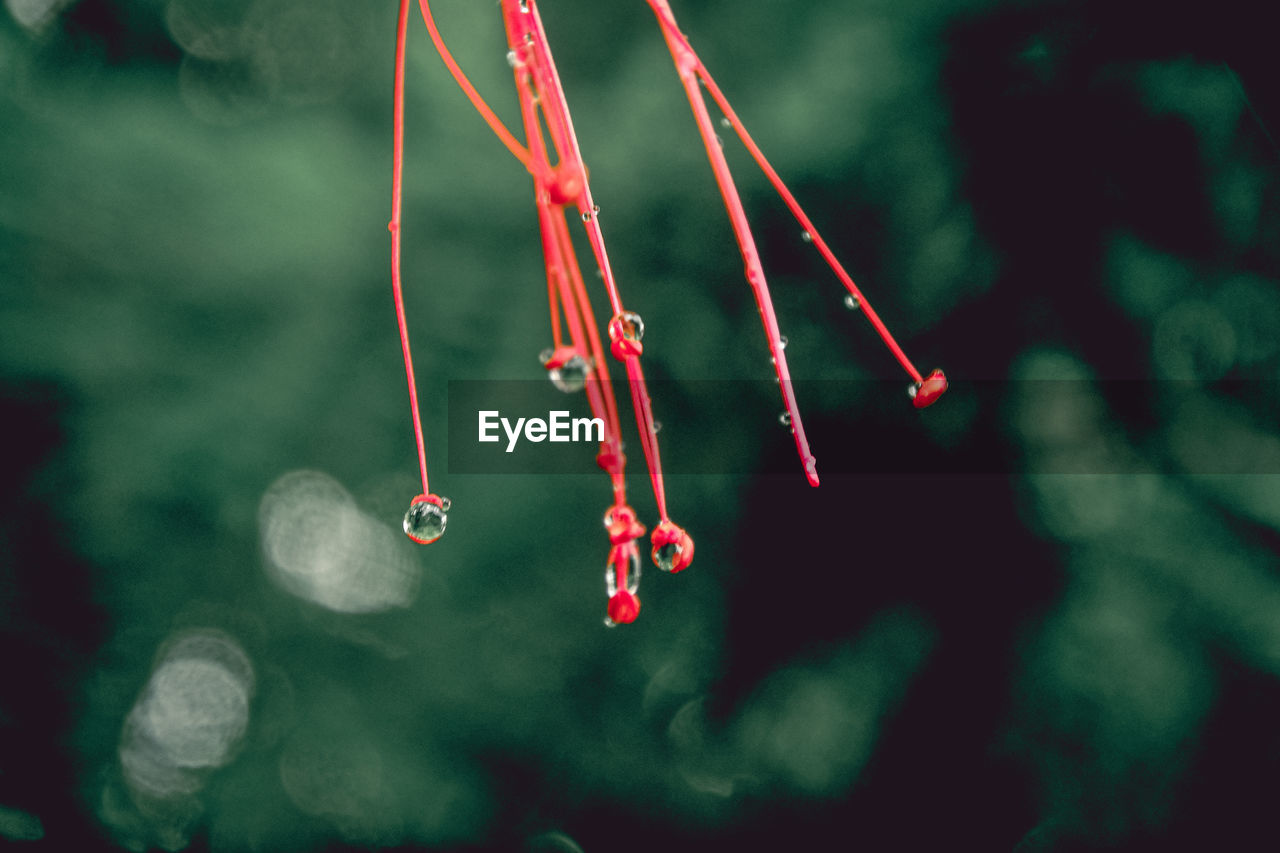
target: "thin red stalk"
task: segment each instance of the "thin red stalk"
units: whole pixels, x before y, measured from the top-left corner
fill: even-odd
[[[543,114],[547,116],[548,128],[561,161],[581,165],[583,160],[563,91],[547,42],[540,16],[533,0],[527,0],[528,12],[520,12],[518,0],[502,0],[504,15],[508,18],[511,43],[514,50],[526,42],[532,51],[531,67]],[[584,171],[582,192],[577,201],[578,212],[583,216],[589,240],[606,288],[614,315],[624,310],[595,213],[595,206]],[[527,34],[532,40],[526,41]]]
[[[691,70],[696,73],[753,158],[825,260],[849,293],[859,301],[859,307],[895,358],[917,384],[923,381],[922,375],[906,355],[863,293],[836,257],[793,195],[761,151],[685,37],[680,31],[666,0],[646,0],[654,10],[674,55],[678,44],[680,53],[692,64]]]
[[[561,163],[570,163],[581,169],[582,157],[561,84],[548,46],[540,17],[533,0],[501,0],[512,51],[527,57],[527,67],[537,94],[537,106],[547,118],[547,127]],[[629,382],[650,478],[661,520],[667,520],[664,484],[645,380],[637,358],[633,356],[626,359]],[[585,170],[582,176],[582,190],[576,202],[583,220],[615,314],[624,311],[609,262]],[[600,364],[599,374],[604,384],[608,382],[606,365]],[[522,110],[532,106],[522,94]],[[585,289],[581,289],[580,299],[586,305]],[[566,259],[574,257],[571,250],[563,253]]]
[[[393,167],[392,216],[389,225],[392,244],[392,277],[393,295],[406,372],[423,493],[429,494],[424,435],[422,430],[403,297],[400,262],[403,160],[405,51],[410,0],[401,0],[398,21],[395,63],[393,118]]]
[[[444,42],[436,26],[427,0],[418,0],[422,15],[436,49],[455,80],[484,120],[513,155],[532,173],[536,168],[531,159],[529,151],[518,142],[479,94],[454,59]]]
[[[545,194],[540,192],[539,214],[549,268],[554,267],[562,305],[575,349],[587,354],[591,353],[589,334],[594,329],[589,307],[578,304],[574,291],[575,283],[580,283],[580,278],[571,254],[566,258],[561,244],[567,237],[567,228],[562,210],[556,209],[545,199]],[[607,399],[602,392],[599,380],[588,384],[586,390],[593,415],[602,419],[606,425],[606,435],[602,441],[602,447],[620,443],[619,420],[611,389]],[[616,491],[623,491],[621,471],[613,476]]]
[[[672,37],[670,29],[664,25],[663,30],[688,97],[744,261],[746,277],[753,292],[765,331],[784,404],[799,456],[809,483],[815,487],[819,485],[815,459],[810,450],[792,385],[781,336],[767,283],[747,218],[699,86],[697,76],[698,60],[685,43]],[[666,0],[656,0],[664,5]]]
[[[626,359],[626,365],[634,408],[637,414],[638,427],[647,464],[651,478],[660,521],[669,521],[665,499],[665,489],[658,444],[651,409],[650,400],[638,356],[631,356]]]
[[[557,223],[557,232],[568,269],[570,285],[573,289],[574,302],[586,320],[584,324],[588,349],[592,361],[593,371],[597,377],[606,404],[605,417],[609,432],[614,437],[619,448],[621,444],[621,425],[605,350],[598,332],[588,295],[575,254],[572,249],[570,233],[562,211]]]
[[[563,205],[551,203],[549,189],[539,173],[550,174],[549,157],[539,115],[547,115],[541,108],[541,96],[531,88],[532,80],[522,60],[516,60],[514,72],[520,106],[532,157],[545,168],[535,174],[535,194],[549,278],[554,277],[558,294],[553,290],[550,298],[556,344],[561,347],[558,303],[563,309],[575,348],[591,359],[591,373],[597,380],[588,383],[586,390],[591,412],[605,422],[607,432],[602,441],[602,451],[621,447],[620,422],[607,365],[564,216]],[[616,503],[625,503],[625,478],[621,466],[609,471]],[[508,22],[508,34],[513,56],[523,56],[524,40]],[[556,148],[558,162],[565,164],[563,153]],[[547,118],[549,128],[553,126],[552,119]]]

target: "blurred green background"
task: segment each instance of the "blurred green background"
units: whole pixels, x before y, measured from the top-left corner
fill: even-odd
[[[473,113],[413,18],[408,57],[404,271],[434,489],[454,499],[447,536],[424,550],[398,532],[417,474],[387,274],[394,4],[329,0],[5,0],[0,22],[0,486],[0,838],[36,849],[710,849],[750,843],[778,848],[1072,850],[1242,846],[1266,835],[1280,762],[1280,582],[1280,289],[1276,65],[1261,4],[1120,2],[673,2],[680,24],[762,147],[922,369],[944,366],[956,387],[931,410],[911,412],[902,377],[741,148],[724,132],[799,379],[820,380],[802,406],[824,483],[809,489],[778,419],[764,341],[715,185],[661,36],[645,4],[550,0],[539,4],[574,116],[622,294],[646,321],[646,369],[674,399],[706,380],[764,380],[711,424],[663,417],[662,443],[722,457],[724,473],[670,477],[671,513],[698,541],[694,567],[675,577],[647,574],[639,622],[604,630],[604,475],[450,475],[443,407],[448,379],[540,379],[537,353],[548,344],[544,277],[528,178]],[[473,82],[510,124],[517,114],[496,3],[438,0],[440,28]],[[632,502],[649,525],[655,509],[633,461]]]

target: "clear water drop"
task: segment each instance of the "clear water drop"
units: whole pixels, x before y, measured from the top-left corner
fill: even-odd
[[[541,364],[545,365],[552,357],[554,353],[554,348],[544,348],[539,355],[539,360]]]
[[[585,211],[581,214],[581,218],[584,223],[590,222],[592,215],[592,211]]]
[[[730,119],[727,117],[723,117],[719,120],[722,127],[728,128],[732,126]]]
[[[519,8],[522,13],[528,13],[530,10],[529,0],[520,0]]]
[[[845,307],[850,310],[858,310],[861,306],[861,302],[859,298],[853,294],[845,294],[844,301]]]
[[[641,564],[638,551],[633,550],[629,555],[629,563],[627,569],[626,590],[634,595],[638,590],[641,571]],[[619,588],[617,584],[616,567],[612,560],[606,565],[606,587],[608,596],[612,597],[617,593]]]
[[[506,59],[509,66],[514,69],[521,66],[522,64],[516,51],[514,50],[509,50],[506,55]]]
[[[451,508],[452,503],[450,498],[441,496],[440,500],[441,502],[440,507],[443,511],[447,513]]]
[[[801,239],[807,243],[811,243],[813,239],[812,234],[808,230],[804,230],[801,234]]]
[[[913,383],[908,386],[907,393],[909,398],[914,399],[921,388],[920,383]]]
[[[662,571],[671,572],[673,569],[676,561],[683,552],[683,550],[678,543],[670,542],[659,547],[656,551],[655,556],[657,565]]]
[[[662,427],[662,422],[657,420],[653,421],[653,431],[655,434],[661,431]]]
[[[638,313],[630,311],[625,311],[617,316],[620,321],[622,336],[627,339],[639,342],[643,339],[645,327],[642,318]]]
[[[788,339],[785,335],[779,337],[779,349],[785,350],[788,344]]]
[[[597,204],[593,206],[592,212],[594,216],[598,217],[600,213],[600,206]]]
[[[789,412],[783,411],[779,416],[779,423],[785,426],[790,427],[792,423],[791,416]]]
[[[422,544],[427,544],[439,538],[445,530],[447,519],[447,509],[428,501],[422,500],[412,504],[404,516],[403,526],[404,532],[412,539]]]
[[[562,365],[548,371],[549,377],[554,386],[561,391],[567,393],[573,393],[584,389],[590,370],[590,364],[580,355],[575,354]]]
[[[722,138],[717,134],[715,138],[718,148],[724,148],[724,142]]]

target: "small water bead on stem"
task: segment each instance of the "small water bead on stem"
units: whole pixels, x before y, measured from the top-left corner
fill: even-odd
[[[432,494],[420,494],[414,498],[403,520],[403,529],[410,539],[420,544],[429,544],[440,538],[444,533],[447,522],[447,514],[452,505],[450,499]]]
[[[640,604],[637,594],[641,570],[639,555],[635,542],[632,540],[612,547],[606,569],[606,589],[609,599],[607,610],[608,615],[605,624],[611,626],[633,622],[638,616]]]
[[[609,596],[613,596],[620,590],[625,590],[633,594],[637,593],[640,579],[641,567],[638,550],[632,540],[611,547],[606,569],[606,591]]]
[[[548,371],[549,378],[555,387],[564,393],[576,393],[584,388],[592,370],[591,360],[584,357],[574,346],[562,346],[554,349],[544,349],[539,357],[543,365]]]
[[[559,390],[566,393],[575,393],[584,389],[591,370],[590,362],[579,355],[575,355],[563,365],[549,370],[549,377],[554,386]]]
[[[790,428],[792,425],[792,419],[789,412],[785,411],[779,414],[778,421],[782,426]]]
[[[639,356],[643,351],[642,340],[644,333],[644,323],[639,314],[629,311],[623,311],[613,317],[608,324],[608,333],[612,343],[611,350],[617,359],[625,361],[628,356]]]
[[[858,297],[851,293],[847,293],[843,299],[843,303],[846,308],[853,311],[859,310],[861,306],[861,301]]]
[[[694,554],[694,542],[686,531],[668,520],[664,520],[655,527],[651,540],[651,558],[661,571],[673,573],[681,571],[691,564]]]

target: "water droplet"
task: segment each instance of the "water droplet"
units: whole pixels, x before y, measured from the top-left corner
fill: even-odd
[[[639,342],[643,339],[645,329],[643,320],[637,312],[625,311],[615,317],[619,322],[622,337],[626,339]]]
[[[662,571],[671,572],[679,555],[683,553],[683,550],[678,543],[670,542],[656,549],[655,556],[655,560],[658,566]]]
[[[593,206],[592,212],[594,216],[598,217],[600,212],[600,206],[597,204]]]
[[[539,361],[544,365],[551,359],[554,353],[554,348],[544,348],[539,355]]]
[[[779,337],[779,349],[785,350],[788,344],[788,339],[785,335]]]
[[[514,69],[523,65],[519,58],[518,53],[514,50],[509,50],[506,55],[506,59],[509,66]]]
[[[861,307],[861,302],[859,298],[853,294],[845,294],[844,301],[845,307],[850,310],[857,310]]]
[[[715,137],[716,142],[718,147],[723,148],[724,146],[724,142],[722,138],[717,134]]]
[[[907,392],[909,398],[914,399],[919,391],[921,386],[920,383],[913,383],[908,387]]]
[[[422,544],[427,544],[439,538],[445,530],[447,519],[447,512],[444,508],[426,500],[420,500],[412,503],[404,518],[403,525],[404,532],[412,539]]]
[[[641,564],[638,551],[632,548],[628,557],[628,561],[626,581],[626,590],[633,594],[637,593],[641,571]],[[607,593],[611,598],[617,593],[619,588],[617,584],[616,565],[611,559],[606,567],[606,583]]]
[[[655,420],[653,423],[653,431],[655,434],[661,431],[662,427],[662,422]]]
[[[732,126],[730,119],[727,117],[723,117],[719,120],[722,127],[728,128]]]
[[[580,355],[575,354],[562,365],[549,371],[549,377],[554,386],[561,391],[567,393],[573,393],[583,389],[590,371],[590,364]]]
[[[784,426],[790,427],[792,423],[791,416],[789,412],[783,411],[779,416],[779,422]]]
[[[522,13],[527,13],[530,11],[529,0],[520,0],[519,8]]]
[[[585,211],[581,214],[581,218],[584,223],[590,222],[593,213],[589,211]]]
[[[451,499],[447,497],[441,497],[440,499],[441,503],[440,506],[443,511],[447,513],[451,508]]]
[[[813,239],[812,234],[808,230],[804,230],[801,234],[801,239],[807,243],[811,243]]]
[[[535,42],[532,33],[526,33],[524,39],[525,43],[531,45]]]

